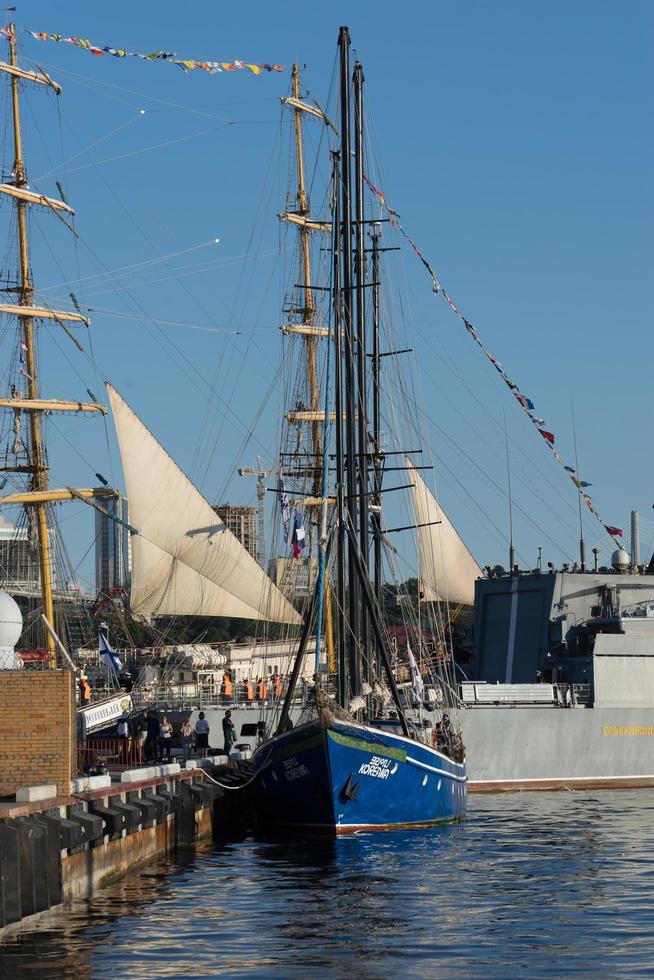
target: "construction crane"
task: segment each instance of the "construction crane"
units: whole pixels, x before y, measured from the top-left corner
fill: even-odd
[[[239,467],[238,472],[239,476],[248,476],[257,478],[257,488],[258,510],[257,526],[256,549],[256,558],[260,565],[263,566],[265,555],[264,501],[266,494],[265,480],[274,470],[263,470],[261,467],[261,457],[257,456],[258,468],[250,467]]]

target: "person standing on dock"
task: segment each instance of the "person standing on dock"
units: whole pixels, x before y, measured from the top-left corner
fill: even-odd
[[[224,738],[224,753],[229,757],[236,738],[235,726],[231,718],[231,710],[227,710],[223,719],[222,723]]]
[[[208,753],[209,741],[209,734],[210,728],[209,723],[206,718],[204,712],[201,711],[195,725],[195,730],[197,738],[197,745],[200,756],[206,758]]]
[[[193,732],[189,718],[185,718],[182,723],[181,730],[181,737],[184,761],[186,761],[190,758],[193,742]]]
[[[147,737],[148,729],[148,713],[144,709],[141,713],[138,719],[138,749],[141,760],[144,756],[144,748]]]
[[[259,678],[257,684],[257,697],[259,701],[263,703],[267,700],[268,694],[267,687],[264,680],[261,678]]]
[[[156,762],[159,746],[159,742],[161,727],[159,717],[155,711],[150,710],[147,717],[147,731],[144,746],[144,753],[146,762]]]
[[[161,720],[159,745],[160,751],[160,757],[162,762],[171,762],[171,743],[173,730],[172,725],[165,714]]]
[[[120,742],[120,753],[123,764],[128,765],[129,761],[130,753],[132,742],[132,737],[129,724],[129,716],[128,712],[124,712],[117,724],[117,735]]]

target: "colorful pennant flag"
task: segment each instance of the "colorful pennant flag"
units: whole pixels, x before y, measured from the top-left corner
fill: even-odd
[[[107,45],[103,46],[93,44],[87,39],[33,31],[25,29],[25,33],[37,40],[72,44],[87,51],[96,56],[103,57],[107,55],[118,58],[131,57],[146,61],[166,61],[179,67],[186,73],[198,68],[212,74],[247,70],[257,76],[264,72],[281,72],[285,70],[284,66],[278,64],[266,63],[255,64],[237,60],[233,62],[204,61],[180,58],[173,52],[158,50],[147,53],[133,52]],[[9,28],[0,28],[0,34],[10,37]]]
[[[400,231],[427,270],[432,280],[432,288],[435,295],[440,293],[451,309],[461,320],[469,334],[500,375],[539,433],[548,445],[555,459],[566,471],[582,496],[586,504],[612,538],[621,536],[623,531],[603,522],[584,488],[592,485],[577,478],[575,469],[565,465],[555,447],[555,435],[544,428],[545,420],[534,415],[533,411],[535,407],[533,401],[521,392],[516,384],[509,378],[502,365],[485,346],[480,336],[470,321],[466,319],[439,281],[433,269],[416,244],[407,233],[400,222],[398,212],[390,207],[383,192],[378,188],[364,175],[364,180],[370,189],[377,197],[388,213],[392,224]]]
[[[299,559],[306,543],[306,536],[301,515],[297,510],[295,514],[293,533],[292,536],[292,543],[294,558]]]
[[[412,688],[417,701],[422,702],[424,691],[424,682],[418,667],[409,642],[407,640],[407,654],[411,675]]]
[[[290,526],[290,510],[288,497],[285,486],[283,475],[280,473],[278,484],[278,488],[280,497],[280,503],[282,520],[283,534],[285,543],[288,543],[288,538]]]

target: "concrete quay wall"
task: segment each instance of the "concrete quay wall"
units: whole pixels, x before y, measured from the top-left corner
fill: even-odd
[[[151,778],[93,788],[93,779],[89,789],[74,794],[22,802],[0,804],[0,941],[29,926],[47,910],[77,898],[91,895],[97,887],[179,847],[188,846],[212,834],[214,804],[223,791],[199,769],[158,774]]]

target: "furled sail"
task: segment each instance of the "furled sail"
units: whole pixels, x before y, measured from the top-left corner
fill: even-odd
[[[482,576],[482,571],[422,478],[407,458],[406,462],[413,487],[412,494],[417,525],[427,525],[418,528],[419,559],[421,590],[428,601],[443,601],[472,604],[474,600],[474,584],[476,579]]]
[[[118,436],[129,504],[129,521],[139,532],[131,536],[132,562],[131,607],[136,614],[222,616],[297,624],[301,617],[256,561],[227,528],[213,509],[112,386],[106,384]]]

